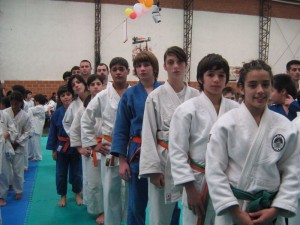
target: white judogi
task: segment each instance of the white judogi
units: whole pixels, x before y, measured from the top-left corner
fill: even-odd
[[[70,146],[73,147],[77,147],[82,146],[81,139],[81,118],[85,109],[83,105],[82,104],[76,114],[77,115],[75,115],[70,128],[70,136],[69,134],[70,140]]]
[[[9,187],[9,175],[11,172],[11,164],[10,157],[14,156],[14,151],[11,145],[11,142],[14,142],[17,136],[18,135],[17,130],[12,120],[5,111],[1,110],[0,111],[0,198],[5,198],[7,194]],[[3,136],[3,132],[8,132],[9,134],[9,139],[5,140]]]
[[[31,142],[31,149],[29,150],[33,152],[30,154],[34,159],[38,160],[42,160],[42,154],[41,139],[45,122],[45,117],[44,106],[42,105],[39,105],[29,108],[29,112],[31,112],[33,117],[32,124],[33,130],[33,134],[29,142]]]
[[[69,137],[70,137],[70,129],[75,116],[78,112],[79,110],[83,105],[83,103],[79,97],[78,97],[72,101],[67,110],[63,119],[62,123],[65,130]]]
[[[218,115],[211,101],[203,91],[199,97],[194,98],[187,101],[178,107],[174,113],[170,126],[169,147],[169,155],[171,163],[171,168],[174,184],[180,186],[185,183],[193,181],[195,184],[197,189],[202,192],[203,188],[206,183],[204,174],[192,169],[189,161],[191,159],[198,164],[205,165],[205,157],[210,129],[218,118],[231,109],[239,107],[239,104],[231,100],[222,97],[222,98]],[[187,198],[185,189],[184,189],[182,202],[184,207],[183,218],[183,225],[191,225],[196,224],[198,218],[192,211],[188,209]],[[214,216],[215,214],[210,201],[209,202],[207,208],[205,220],[205,225],[213,224]]]
[[[33,102],[33,107],[34,105],[33,101],[29,102],[25,100],[23,100],[24,106],[23,105],[23,110],[29,115],[32,128],[29,138],[31,138],[32,137],[34,132],[33,127],[33,116],[29,109]],[[28,139],[26,147],[25,145],[24,148],[24,168],[28,169],[28,159],[30,155],[31,151],[30,147],[31,148],[32,147],[30,143],[30,139],[29,141]]]
[[[28,105],[28,108],[34,107],[34,102],[31,98],[30,100],[26,101],[28,100],[25,100],[27,105]]]
[[[199,91],[190,87],[185,84],[184,89],[177,94],[168,82],[165,83],[151,92],[146,101],[143,121],[142,142],[140,160],[139,175],[143,177],[149,177],[150,174],[156,173],[163,174],[165,181],[165,188],[159,189],[149,181],[148,186],[150,213],[150,224],[157,225],[169,225],[171,221],[174,208],[176,206],[176,202],[180,197],[180,191],[172,189],[172,180],[170,168],[170,162],[168,158],[168,148],[160,146],[159,141],[163,141],[168,144],[169,138],[169,131],[171,119],[176,108],[185,101],[194,97],[199,96]]]
[[[48,112],[49,108],[51,111],[55,111],[57,104],[56,102],[51,99],[44,105],[44,111],[47,112]]]
[[[70,145],[72,147],[80,147],[81,145],[81,137],[80,120],[85,109],[82,104],[76,111],[76,113],[73,118],[69,131]],[[82,188],[83,198],[83,203],[87,205],[88,201],[88,196],[89,194],[87,188],[88,184],[87,177],[87,173],[86,164],[88,160],[91,160],[89,158],[83,155],[81,155],[82,163],[82,180],[83,184]],[[89,211],[89,208],[86,209]],[[74,109],[73,112],[75,111]]]
[[[88,213],[97,215],[100,213],[104,212],[103,199],[103,188],[101,178],[101,155],[102,154],[98,153],[98,162],[99,166],[94,168],[93,162],[93,158],[91,157],[82,156],[83,180],[83,195],[84,201],[87,206]],[[71,147],[77,147],[82,146],[81,137],[81,119],[85,109],[83,105],[76,114],[71,126],[70,131],[70,137]],[[101,136],[101,131],[99,127],[100,120],[96,120],[96,125],[94,125],[95,132],[97,136]],[[91,102],[88,104],[92,104],[92,100]]]
[[[278,192],[270,206],[282,209],[275,224],[285,224],[282,217],[289,217],[295,215],[297,208],[297,199],[299,192],[299,178],[298,174],[299,158],[299,151],[297,143],[298,132],[288,119],[277,113],[273,112],[266,108],[262,116],[259,127],[246,106],[243,103],[240,108],[231,111],[218,120],[212,129],[206,157],[206,177],[212,201],[217,215],[216,220],[216,224],[232,224],[232,220],[231,215],[227,209],[234,205],[239,205],[244,211],[248,205],[246,201],[238,200],[232,193],[230,186],[249,192],[253,194],[263,190],[270,192]]]
[[[291,225],[298,225],[300,220],[300,194],[299,192],[298,199],[298,206],[297,211],[295,216],[288,219],[288,224]],[[299,136],[300,135],[300,117],[298,114],[297,116],[292,122],[295,126],[295,127],[298,131]],[[300,164],[298,167],[298,176],[300,176]],[[300,153],[299,155],[299,160],[300,158]],[[299,149],[299,145],[297,145],[298,147]],[[299,185],[299,189],[300,191],[300,187]],[[299,139],[300,137],[298,137],[298,138]]]
[[[15,155],[12,160],[13,176],[13,186],[15,190],[16,193],[22,193],[23,189],[24,171],[24,160],[25,148],[28,142],[28,140],[31,130],[31,124],[30,119],[28,115],[25,111],[21,110],[15,117],[11,107],[8,108],[4,110],[9,114],[9,116],[12,120],[13,121],[18,133],[17,137],[15,142],[19,144],[19,145],[15,150]]]
[[[110,85],[104,90],[97,94],[90,104],[88,106],[81,119],[82,137],[82,145],[85,147],[89,147],[97,144],[95,131],[93,126],[96,122],[96,118],[100,118],[102,122],[101,126],[102,136],[102,142],[110,142],[112,135],[115,122],[118,105],[120,99],[119,95],[112,85]],[[119,173],[119,165],[118,158],[114,158],[115,165],[106,166],[106,160],[112,159],[110,154],[106,156],[102,155],[101,160],[101,176],[103,187],[104,205],[105,225],[113,225],[120,224],[122,220],[122,209],[121,192],[122,182]]]

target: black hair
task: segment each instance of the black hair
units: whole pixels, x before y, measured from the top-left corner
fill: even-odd
[[[294,99],[296,98],[297,94],[297,90],[295,85],[292,79],[289,75],[285,74],[278,74],[273,77],[273,88],[277,90],[279,92],[283,92],[281,91],[286,90],[287,94],[291,95]]]
[[[72,76],[72,72],[75,70],[80,70],[80,67],[78,66],[73,66],[70,72]]]
[[[41,103],[39,104],[44,105],[48,102],[47,101],[46,97],[42,94],[36,94],[34,97],[34,99],[35,101]]]
[[[91,100],[91,94],[89,94],[85,99],[83,103],[84,108],[86,108]]]
[[[127,69],[129,69],[129,65],[127,60],[124,58],[120,57],[116,57],[112,59],[109,65],[110,70],[113,66],[118,64],[123,66]]]
[[[300,91],[298,91],[296,97],[297,100],[299,105],[300,105]]]
[[[21,93],[24,99],[26,90],[25,87],[22,85],[15,84],[17,85],[13,85],[12,88],[13,91],[17,91]]]
[[[228,83],[229,79],[229,66],[227,60],[222,57],[222,56],[218,54],[213,53],[207,55],[203,58],[202,58],[198,64],[197,71],[197,80],[201,89],[203,90],[203,81],[204,73],[210,70],[216,70],[223,69],[226,75],[226,84]]]
[[[92,63],[88,60],[84,59],[85,60],[81,60],[80,64],[84,62],[85,62],[89,63],[90,67],[92,67],[91,64]]]
[[[74,93],[69,91],[68,88],[68,86],[67,85],[63,85],[59,87],[57,91],[57,94],[58,98],[57,103],[58,105],[62,105],[62,103],[60,99],[61,96],[65,93],[69,92],[72,96],[74,99]]]
[[[292,65],[300,65],[300,61],[298,60],[293,60],[289,61],[286,65],[286,70],[289,71],[290,70]]]
[[[79,82],[84,84],[85,88],[86,91],[87,89],[87,85],[85,81],[81,75],[77,74],[73,75],[72,75],[68,81],[67,85],[68,89],[68,91],[72,93],[73,97],[75,94],[72,87],[72,81],[75,79],[77,79]]]
[[[92,82],[98,79],[98,81],[99,79],[102,84],[102,80],[100,75],[93,74],[89,76],[87,80],[87,86],[90,86]]]
[[[64,72],[63,77],[64,82],[65,81],[72,76],[72,73],[69,71],[65,71],[67,72]]]
[[[225,94],[230,93],[234,95],[236,94],[236,90],[235,92],[234,88],[230,87],[225,87],[224,89],[223,87],[222,94],[223,95],[227,95]]]
[[[108,66],[104,63],[98,63],[100,64],[96,67],[101,66],[105,66],[108,72],[109,69]]]
[[[30,90],[25,90],[25,94],[27,97],[28,94],[32,94],[32,91]]]
[[[0,101],[1,101],[1,103],[5,108],[9,108],[11,105],[10,104],[10,100],[8,96],[4,96],[6,97],[2,97]]]
[[[273,75],[271,67],[265,62],[263,60],[257,59],[259,60],[253,60],[248,63],[244,63],[242,68],[240,69],[238,82],[238,86],[240,87],[244,87],[247,74],[252,71],[255,70],[264,70],[268,72],[270,76],[271,83],[273,83]]]
[[[3,95],[3,90],[4,90],[6,89],[1,87],[0,90],[0,98],[5,97],[4,93]]]
[[[23,96],[19,91],[14,91],[10,94],[9,99],[10,101],[14,100],[20,102],[20,103],[24,103]]]

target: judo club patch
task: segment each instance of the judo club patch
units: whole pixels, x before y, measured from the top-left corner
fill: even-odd
[[[284,135],[278,134],[276,135],[275,135],[272,141],[272,147],[274,151],[279,152],[284,148],[285,144],[285,138],[282,136]]]

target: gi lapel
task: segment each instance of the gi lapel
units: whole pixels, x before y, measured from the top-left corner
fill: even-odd
[[[263,114],[254,139],[248,152],[246,159],[245,164],[242,171],[238,185],[238,188],[246,191],[249,186],[249,178],[251,174],[252,169],[256,169],[253,167],[253,163],[257,161],[259,157],[263,144],[265,140],[265,135],[269,124],[270,124],[268,120],[270,111],[266,108]],[[249,119],[249,115],[244,115],[246,114],[244,113],[250,114],[250,116],[253,118],[249,111],[248,110],[244,104],[243,104],[240,109],[244,112],[243,115],[246,119]]]

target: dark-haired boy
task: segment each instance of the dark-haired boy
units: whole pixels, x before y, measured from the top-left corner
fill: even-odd
[[[200,61],[197,68],[197,80],[202,91],[199,97],[193,98],[183,103],[174,112],[171,122],[169,136],[169,155],[171,163],[171,170],[175,185],[184,187],[184,191],[182,200],[183,204],[183,224],[189,224],[214,224],[215,213],[211,202],[208,198],[208,191],[205,179],[205,158],[210,129],[218,118],[226,112],[239,106],[236,102],[222,97],[222,91],[229,79],[229,66],[226,60],[221,56],[217,54],[209,54]]]
[[[119,174],[119,164],[117,158],[116,158],[110,154],[110,150],[114,128],[118,104],[123,93],[129,86],[127,82],[127,77],[130,71],[128,63],[126,59],[120,57],[116,57],[111,60],[110,65],[109,65],[113,81],[112,85],[108,85],[107,88],[96,95],[86,109],[81,119],[82,141],[82,147],[89,148],[93,148],[93,152],[102,152],[101,161],[101,165],[97,165],[101,168],[101,177],[103,186],[104,206],[104,221],[96,220],[97,223],[102,222],[106,225],[111,225],[120,224],[122,220],[121,182]],[[96,189],[95,180],[99,179],[99,175],[97,176],[96,172],[97,168],[92,165],[87,165],[88,187],[92,182],[94,187],[89,189],[95,193]],[[97,143],[97,136],[96,129],[100,129],[102,133],[102,142]],[[94,128],[97,121],[97,118],[102,120],[101,127]]]

